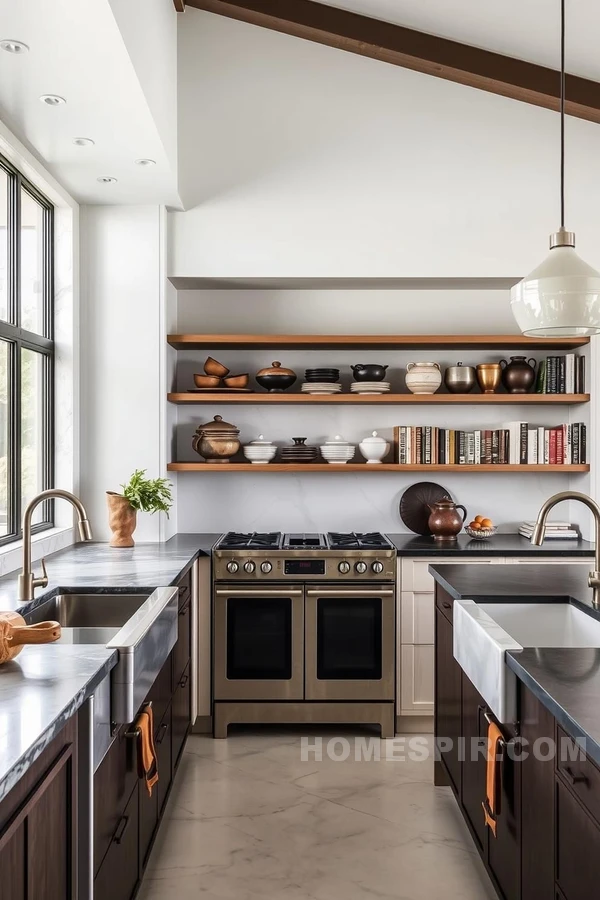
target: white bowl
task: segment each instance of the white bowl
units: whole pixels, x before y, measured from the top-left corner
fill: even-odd
[[[274,446],[245,446],[243,449],[244,456],[253,464],[267,464],[275,457],[278,447]]]

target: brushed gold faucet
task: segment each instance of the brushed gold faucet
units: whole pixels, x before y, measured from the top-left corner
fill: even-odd
[[[92,541],[91,527],[84,506],[76,496],[68,491],[61,489],[49,489],[41,492],[33,498],[26,508],[23,517],[22,531],[23,535],[23,562],[22,571],[18,578],[18,599],[22,602],[33,601],[35,588],[48,586],[48,577],[44,559],[41,560],[41,564],[43,575],[36,577],[32,571],[31,554],[31,536],[32,516],[35,509],[40,503],[46,500],[56,498],[68,500],[78,513],[78,524],[81,541]]]
[[[551,496],[542,506],[538,514],[531,539],[531,544],[542,545],[544,538],[547,518],[550,511],[559,502],[567,500],[576,500],[582,503],[590,509],[594,518],[595,526],[595,557],[594,570],[590,571],[588,577],[588,583],[594,592],[592,600],[594,607],[600,608],[600,506],[594,500],[584,493],[573,491],[564,491]]]

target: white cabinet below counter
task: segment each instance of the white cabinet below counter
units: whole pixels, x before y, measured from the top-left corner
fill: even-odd
[[[434,580],[428,569],[431,564],[474,565],[538,564],[561,565],[585,565],[589,568],[594,560],[584,557],[543,557],[484,557],[461,559],[454,557],[433,556],[428,558],[402,558],[398,560],[397,579],[397,668],[396,713],[398,717],[432,717],[434,712],[434,619],[435,613]]]

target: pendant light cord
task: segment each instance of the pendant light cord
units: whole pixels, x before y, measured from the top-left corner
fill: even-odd
[[[564,228],[565,222],[565,17],[565,0],[561,0],[561,68],[560,91],[560,216],[561,228]]]

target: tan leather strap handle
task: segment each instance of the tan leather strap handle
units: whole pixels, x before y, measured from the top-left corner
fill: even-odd
[[[47,621],[34,625],[17,627],[13,627],[12,632],[8,639],[13,646],[29,644],[41,644],[53,642],[59,639],[61,635],[61,627],[59,623],[55,621]]]

